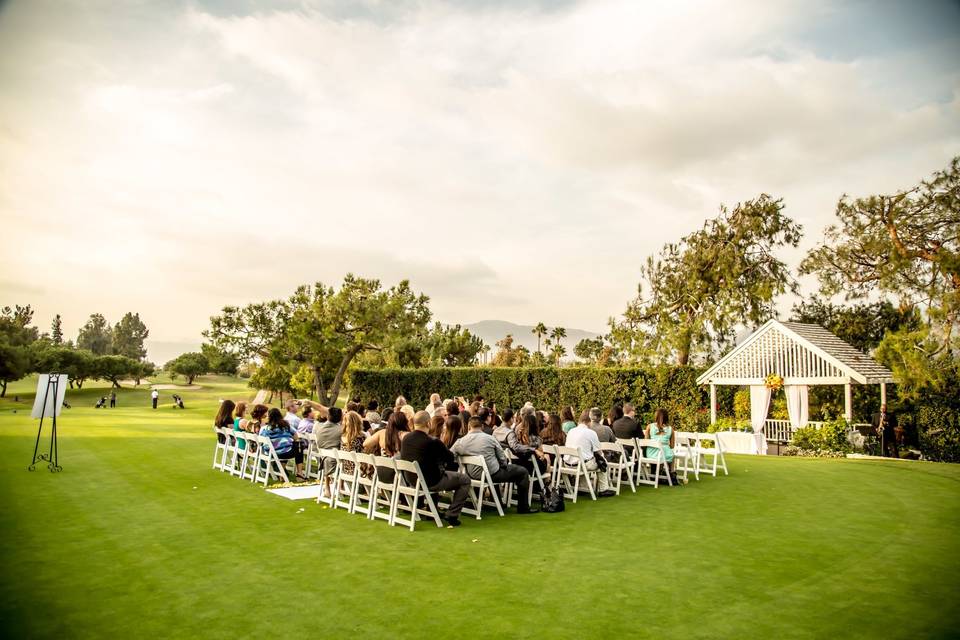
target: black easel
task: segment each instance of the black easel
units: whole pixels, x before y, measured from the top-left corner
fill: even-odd
[[[59,407],[56,406],[60,382],[60,374],[52,373],[48,376],[47,384],[44,394],[43,407],[41,413],[32,464],[28,467],[28,471],[34,471],[38,462],[45,461],[50,472],[57,472],[62,471],[62,467],[58,464],[57,431],[57,416]],[[52,426],[49,451],[45,454],[39,452],[39,443],[42,431],[43,421],[46,416],[47,403],[52,393],[54,406],[52,418]]]

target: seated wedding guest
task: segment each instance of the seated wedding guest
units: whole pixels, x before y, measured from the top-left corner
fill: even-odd
[[[369,424],[369,428],[367,432],[368,437],[383,429],[385,426],[379,413],[375,411],[368,411],[366,415],[367,421]]]
[[[235,424],[234,411],[236,406],[234,402],[230,400],[225,400],[220,403],[215,419],[214,426],[218,428],[228,428],[232,430]],[[220,443],[224,443],[227,439],[223,434],[218,432],[216,437]]]
[[[655,421],[647,426],[645,431],[646,439],[657,440],[663,445],[664,456],[669,467],[672,471],[673,466],[675,439],[675,435],[672,428],[669,423],[669,419],[668,412],[661,408],[656,410],[654,417]],[[646,450],[646,457],[657,457],[657,450],[648,447]]]
[[[454,456],[441,441],[428,435],[427,430],[432,423],[429,415],[425,410],[414,415],[414,431],[404,438],[400,446],[399,459],[417,462],[430,492],[435,493],[450,491],[454,492],[450,505],[442,517],[450,525],[455,527],[460,525],[459,515],[469,496],[471,481],[467,474],[445,470],[457,464]],[[408,482],[416,482],[415,474],[406,472]]]
[[[406,415],[408,425],[412,425],[413,418],[415,414],[415,411],[412,406],[408,404],[403,404],[398,410]]]
[[[526,469],[521,466],[510,463],[501,447],[494,437],[483,431],[483,423],[477,418],[472,418],[468,425],[468,433],[456,441],[450,451],[459,456],[483,456],[494,483],[512,483],[516,485],[518,505],[517,513],[523,514],[534,513],[538,511],[530,508],[528,494],[530,477]],[[479,467],[467,465],[468,473],[475,478],[480,478],[482,473]]]
[[[607,415],[603,421],[604,425],[612,427],[615,421],[623,417],[623,408],[618,404],[614,404],[608,412]]]
[[[480,420],[483,425],[483,431],[489,435],[492,435],[495,427],[494,422],[494,413],[489,409],[482,406],[478,408],[476,416]]]
[[[462,436],[462,423],[459,415],[447,416],[444,424],[440,438],[444,445],[448,448],[452,447],[455,442]]]
[[[343,420],[342,433],[340,443],[340,450],[358,453],[363,453],[363,446],[366,438],[363,433],[363,422],[361,417],[357,411],[350,411],[344,415]],[[354,470],[354,464],[348,461],[343,464],[343,471],[348,474],[352,474]]]
[[[507,436],[507,446],[518,459],[518,463],[526,469],[528,473],[532,473],[535,460],[542,474],[547,469],[547,458],[541,449],[542,441],[539,435],[537,417],[533,414],[527,414],[514,429]]]
[[[318,449],[340,449],[342,430],[341,422],[343,414],[341,408],[331,407],[327,409],[328,417],[326,422],[314,426],[313,432],[316,437]],[[326,456],[323,460],[322,476],[324,480],[324,496],[329,497],[330,477],[336,467],[336,460]]]
[[[542,444],[555,445],[563,446],[566,441],[566,433],[562,428],[560,416],[555,413],[549,413],[545,429],[541,432]]]
[[[493,432],[494,437],[503,445],[506,443],[508,434],[513,431],[514,425],[514,414],[511,408],[507,408],[503,414],[501,424],[494,429]]]
[[[594,454],[600,451],[600,442],[596,432],[587,424],[581,423],[567,433],[565,447],[579,448],[586,470],[593,473],[596,480],[596,488],[600,497],[607,497],[615,495],[615,491],[609,489],[607,473],[598,471],[599,468]],[[566,464],[571,465],[577,464],[575,456],[567,455],[565,459]],[[589,412],[585,412],[586,416],[581,416],[583,421],[589,421]]]
[[[433,405],[434,410],[433,413],[433,417],[439,416],[443,418],[447,417],[446,405],[439,401]]]
[[[366,408],[368,412],[372,411],[379,412],[379,404],[377,400],[372,400],[367,403]]]
[[[234,432],[238,432],[245,431],[247,421],[246,416],[247,402],[241,401],[236,404],[234,415],[234,421],[233,428]],[[237,437],[237,446],[241,449],[245,448],[247,442],[243,439]]]
[[[459,415],[460,412],[459,405],[456,400],[450,400],[445,403],[445,407],[447,412],[447,416]]]
[[[399,452],[402,439],[406,436],[409,431],[406,413],[401,411],[394,411],[387,422],[387,426],[365,440],[364,445],[364,452],[371,454],[389,457],[393,457]]]
[[[443,426],[445,422],[445,418],[440,415],[434,415],[430,420],[428,431],[429,435],[434,438],[439,438],[442,432]]]
[[[403,396],[398,396],[396,399],[394,407],[396,409],[398,409],[403,406],[407,404],[406,398]]]
[[[297,400],[290,400],[285,404],[286,412],[284,418],[292,429],[296,430],[299,424],[300,419],[296,412],[299,410],[300,404]]]
[[[440,402],[440,396],[437,392],[430,395],[430,399],[425,408],[425,409],[430,417],[433,417],[437,406]]]
[[[589,412],[589,425],[591,429],[597,433],[600,442],[604,442],[611,443],[615,442],[615,435],[610,427],[600,422],[603,416],[601,410],[597,407],[592,407]]]
[[[574,416],[574,409],[570,406],[565,406],[561,411],[562,428],[565,433],[568,433],[577,426]]]
[[[389,421],[390,417],[394,412],[394,408],[387,407],[381,415],[381,422],[384,428]]]
[[[307,405],[302,410],[301,415],[302,417],[299,424],[296,428],[297,432],[301,434],[301,436],[312,432],[316,424],[315,413],[316,413],[313,407]]]
[[[256,433],[258,434],[265,419],[268,413],[269,409],[265,404],[257,404],[252,408],[250,420],[247,421],[245,430],[251,433]]]
[[[631,403],[625,403],[623,406],[623,416],[613,422],[612,428],[616,437],[625,439],[640,438],[644,438],[643,431],[635,416],[635,406]]]
[[[279,409],[274,408],[269,410],[266,424],[261,427],[259,434],[269,438],[278,457],[281,461],[294,459],[296,467],[296,479],[302,481],[307,479],[303,473],[303,454],[296,442],[297,436],[295,431],[284,418]]]

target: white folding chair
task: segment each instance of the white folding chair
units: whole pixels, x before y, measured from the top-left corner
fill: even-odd
[[[556,484],[557,478],[556,479],[557,464],[556,459],[559,454],[557,452],[557,445],[549,445],[545,444],[541,447],[544,453],[548,455],[550,461],[548,467],[547,471],[551,484]]]
[[[334,498],[337,488],[338,474],[339,466],[338,462],[339,450],[331,448],[317,449],[317,457],[319,461],[319,479],[324,486],[317,498],[317,504],[326,504],[334,508]],[[333,460],[334,466],[330,472],[325,472],[325,460]],[[329,495],[325,495],[326,484],[324,481],[329,475],[331,478]]]
[[[397,492],[397,487],[399,482],[396,464],[393,458],[382,456],[373,456],[374,464],[374,474],[376,478],[376,490],[371,507],[370,520],[383,519],[389,523],[392,519],[393,505]],[[385,511],[380,510],[385,507]]]
[[[528,471],[530,479],[528,487],[528,505],[533,501],[534,487],[538,486],[541,497],[544,491],[545,485],[535,456],[531,458],[532,466],[532,471]],[[519,504],[518,500],[514,497],[514,485],[511,483],[507,483],[503,504],[508,507],[515,506]],[[514,455],[512,451],[508,449],[504,449],[506,456],[511,463],[520,466],[518,457]]]
[[[702,472],[716,477],[718,472],[718,461],[725,475],[729,475],[723,453],[722,444],[717,434],[705,434],[697,434],[697,440],[696,449],[698,461],[698,472]],[[714,443],[711,445],[707,443]]]
[[[633,492],[636,492],[636,485],[638,457],[636,442],[635,438],[617,438],[616,442],[620,447],[622,452],[624,465],[623,471],[627,481]]]
[[[640,472],[636,482],[646,484],[658,488],[661,476],[665,475],[668,484],[672,486],[672,481],[662,444],[659,440],[649,439],[636,439],[638,450]]]
[[[357,488],[355,495],[351,512],[360,513],[369,519],[373,518],[373,513],[376,509],[376,503],[378,480],[378,475],[374,472],[369,475],[364,475],[364,466],[370,470],[375,470],[375,461],[373,455],[362,453],[356,453],[357,472],[356,481]]]
[[[558,455],[556,461],[557,468],[556,475],[558,484],[565,487],[565,497],[570,498],[576,503],[580,486],[580,481],[582,477],[593,501],[597,499],[591,472],[587,470],[579,447],[574,448],[563,446],[557,446]],[[568,456],[575,459],[574,464],[567,460]],[[571,485],[571,476],[574,480]]]
[[[410,531],[414,531],[416,522],[421,519],[420,515],[432,517],[439,528],[444,526],[422,473],[418,462],[395,459],[397,484],[394,496],[390,522],[391,525],[401,524],[409,527]],[[422,498],[427,508],[420,507],[419,503]],[[406,474],[414,474],[414,478],[408,478]],[[409,518],[404,518],[403,513],[409,513]]]
[[[331,507],[335,509],[341,507],[352,513],[358,487],[357,480],[359,473],[359,467],[356,462],[356,454],[350,451],[340,450],[337,457],[336,483],[332,490],[332,502]],[[352,465],[352,469],[347,468]]]
[[[242,436],[238,434],[238,447],[242,448],[241,453],[240,466],[241,470],[240,477],[243,480],[255,481],[259,464],[259,450],[257,446],[257,437],[244,431]]]
[[[305,471],[305,475],[308,479],[313,478],[319,479],[322,468],[322,463],[319,459],[319,450],[315,433],[310,432],[305,434],[301,434],[302,441],[308,443],[304,455]]]
[[[674,455],[675,467],[678,474],[682,473],[682,478],[687,479],[690,471],[692,471],[696,479],[699,480],[699,457],[695,445],[699,434],[692,432],[676,432],[675,437]]]
[[[216,437],[216,443],[212,468],[216,470],[225,471],[226,469],[226,464],[227,448],[226,441],[221,442],[221,437],[227,437],[223,429],[213,425],[213,430]]]
[[[460,456],[458,459],[461,470],[469,476],[471,480],[470,500],[473,507],[464,507],[463,512],[469,515],[474,515],[478,521],[482,518],[482,507],[487,506],[494,507],[500,516],[504,516],[504,512],[497,487],[492,478],[483,456]],[[480,471],[480,478],[475,480],[468,467],[477,467]],[[487,494],[490,498],[486,499]]]
[[[601,452],[609,452],[616,455],[607,456],[607,472],[609,481],[615,491],[616,495],[620,495],[621,485],[624,475],[626,475],[628,484],[634,492],[636,491],[632,476],[632,469],[628,466],[633,463],[628,461],[624,449],[618,442],[613,443],[601,442]]]
[[[258,450],[260,454],[256,470],[255,482],[262,482],[265,488],[272,477],[283,482],[289,482],[286,471],[285,462],[280,460],[269,437],[257,435],[257,440]]]

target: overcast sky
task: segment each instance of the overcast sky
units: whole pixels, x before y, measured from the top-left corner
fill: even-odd
[[[69,338],[93,311],[116,321],[126,310],[140,311],[156,340],[195,340],[222,306],[288,295],[299,283],[338,282],[347,271],[392,283],[409,277],[442,321],[466,323],[489,318],[601,330],[634,294],[644,257],[697,227],[718,208],[767,192],[785,199],[788,213],[805,226],[804,251],[818,241],[841,193],[867,194],[909,187],[960,152],[960,4],[953,2],[518,1],[434,2],[102,2],[15,0],[0,5],[0,304],[31,303],[43,329],[61,312]],[[803,251],[782,256],[796,266]]]

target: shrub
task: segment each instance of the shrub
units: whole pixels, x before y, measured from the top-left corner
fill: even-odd
[[[851,450],[847,436],[849,427],[845,419],[839,418],[824,423],[821,427],[809,426],[801,427],[795,431],[792,441],[792,447],[807,451],[844,452]]]
[[[749,387],[744,389],[740,389],[735,392],[733,401],[734,411],[734,416],[739,420],[745,420],[749,421],[751,418],[751,404]]]
[[[923,406],[919,408],[916,414],[916,423],[919,434],[920,447],[925,457],[933,461],[950,462],[960,462],[960,427],[956,413],[950,411],[944,407]]]
[[[518,407],[528,400],[539,408],[554,411],[565,405],[571,405],[578,409],[595,406],[605,409],[618,402],[632,401],[637,408],[637,418],[644,423],[652,422],[655,409],[662,407],[670,412],[672,422],[680,429],[705,431],[709,423],[709,389],[696,385],[696,378],[703,370],[692,367],[585,367],[547,367],[512,368],[508,367],[466,367],[403,369],[359,369],[352,371],[350,393],[363,399],[392,404],[397,395],[403,395],[413,406],[424,406],[434,391],[446,398],[479,394],[503,407]],[[718,404],[731,405],[734,388],[718,387]]]

